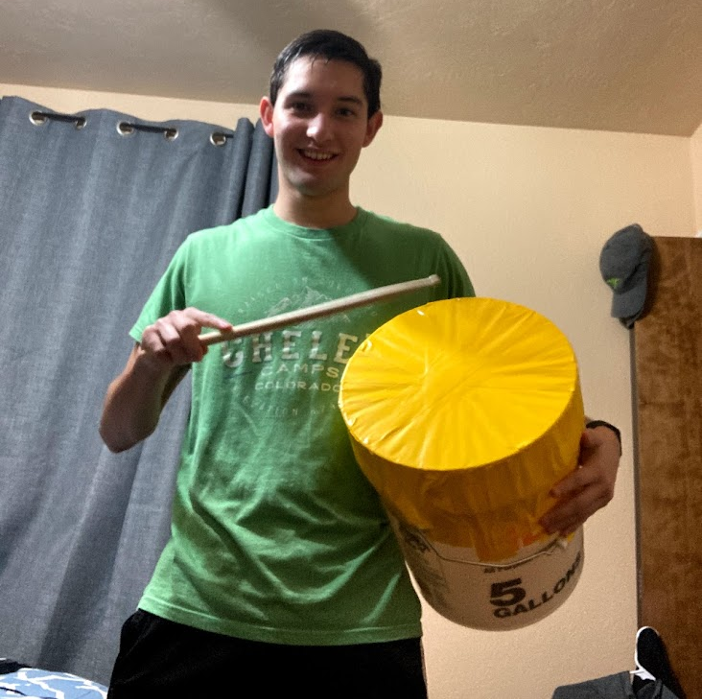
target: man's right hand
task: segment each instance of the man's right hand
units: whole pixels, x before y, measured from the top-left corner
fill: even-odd
[[[188,308],[184,310],[173,311],[144,329],[140,345],[142,352],[141,359],[157,367],[168,369],[199,362],[207,352],[207,347],[199,343],[198,336],[204,327],[226,332],[232,329],[231,323],[214,315],[195,308]]]
[[[194,307],[183,310],[173,311],[143,330],[141,343],[136,343],[122,372],[108,387],[100,425],[100,433],[109,449],[116,452],[125,450],[149,436],[157,426],[163,407],[191,364],[200,361],[207,352],[207,347],[201,344],[198,337],[202,328],[210,328],[221,331],[230,331],[232,327],[231,323]]]

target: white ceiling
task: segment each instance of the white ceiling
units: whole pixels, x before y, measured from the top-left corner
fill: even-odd
[[[279,50],[296,35],[312,28],[335,28],[357,37],[383,64],[385,79],[382,97],[386,114],[497,123],[593,129],[690,136],[702,122],[702,0],[120,0],[0,0],[0,82],[253,104],[265,93],[270,69]]]

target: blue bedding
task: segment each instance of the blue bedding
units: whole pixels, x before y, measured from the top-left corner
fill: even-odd
[[[107,693],[107,687],[71,674],[25,667],[6,674],[0,674],[0,698],[8,699],[106,699]]]

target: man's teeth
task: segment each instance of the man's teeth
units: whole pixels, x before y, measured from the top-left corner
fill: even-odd
[[[319,161],[324,160],[329,160],[333,158],[333,154],[325,153],[321,153],[314,151],[310,151],[304,150],[303,153],[306,157]]]

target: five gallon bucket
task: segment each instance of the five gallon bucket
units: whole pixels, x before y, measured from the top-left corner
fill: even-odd
[[[351,357],[341,381],[340,406],[358,463],[383,500],[407,562],[425,599],[443,616],[466,626],[493,630],[517,628],[535,622],[558,608],[572,592],[580,575],[583,558],[582,528],[566,540],[545,534],[538,521],[556,502],[549,494],[553,485],[576,467],[584,417],[576,360],[568,341],[551,322],[530,309],[504,301],[482,298],[462,298],[431,303],[397,316],[370,335]]]

